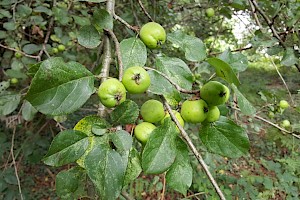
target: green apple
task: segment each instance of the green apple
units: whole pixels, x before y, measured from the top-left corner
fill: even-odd
[[[160,24],[154,22],[150,22],[142,26],[142,27],[139,34],[141,39],[148,48],[152,49],[156,48],[165,43],[166,37],[166,33],[164,29]]]
[[[153,123],[161,121],[164,118],[165,114],[164,108],[162,103],[160,101],[154,100],[152,100],[154,99],[146,101],[141,107],[141,109],[140,111],[141,115],[144,120],[144,121]]]
[[[120,104],[126,100],[126,90],[122,83],[117,79],[113,78],[112,78],[105,80],[99,87],[98,91],[98,95],[102,104],[107,107],[110,108],[114,107]]]
[[[285,100],[281,100],[279,103],[279,105],[281,109],[285,109],[289,107],[290,106],[288,102]]]
[[[61,45],[58,45],[57,49],[60,51],[64,51],[65,50],[65,46],[63,44],[59,44]]]
[[[217,81],[209,81],[209,82],[205,84],[201,89],[200,87],[200,95],[203,100],[210,106],[214,106],[223,104],[228,101],[230,95],[230,91],[228,87]]]
[[[286,119],[281,122],[281,125],[283,128],[287,128],[291,126],[289,125],[291,125],[289,120]]]
[[[136,66],[137,67],[131,67],[125,70],[125,71],[123,75],[122,82],[128,92],[134,94],[138,94],[143,93],[147,90],[150,85],[150,77],[148,73],[144,68]]]
[[[156,126],[148,122],[143,122],[139,124],[134,128],[134,134],[138,141],[139,141],[144,145],[145,145],[149,138],[151,133],[152,133],[152,132],[156,127]]]
[[[184,121],[192,123],[198,123],[202,122],[206,119],[208,110],[208,106],[206,102],[204,100],[200,99],[201,100],[188,100],[184,101],[181,107],[181,115],[184,120]]]
[[[23,55],[19,52],[16,52],[15,55],[16,58],[21,58],[22,56]]]
[[[172,110],[173,114],[174,113],[176,118],[179,122],[182,127],[184,127],[184,121],[182,117],[179,112],[175,111],[177,110]],[[168,112],[161,121],[161,124],[163,124],[165,119],[170,117],[170,115]]]
[[[52,53],[55,54],[59,52],[58,48],[54,48],[56,47],[52,48]]]
[[[213,17],[215,13],[213,8],[209,8],[207,9],[206,9],[205,13],[207,17]]]
[[[275,117],[275,113],[271,111],[269,111],[268,115],[270,119],[271,117],[271,119]]]
[[[216,121],[218,120],[220,116],[220,112],[218,107],[216,106],[211,106],[213,107],[209,107],[207,115],[206,121],[211,123]]]
[[[14,78],[10,79],[10,82],[13,84],[17,84],[18,83],[18,79],[17,78]]]

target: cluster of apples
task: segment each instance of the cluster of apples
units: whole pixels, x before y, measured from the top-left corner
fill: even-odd
[[[201,99],[193,100],[186,100],[182,103],[180,111],[172,110],[181,126],[184,126],[185,122],[192,123],[202,123],[200,122],[210,123],[214,122],[218,120],[220,116],[220,112],[217,106],[223,104],[228,101],[230,95],[230,91],[228,87],[217,81],[210,81],[200,88],[200,93]],[[159,101],[151,99],[145,102],[141,107],[140,112],[143,122],[137,125],[134,130],[134,134],[137,139],[144,145],[145,145],[152,132],[156,128],[155,124],[163,124],[166,118],[170,117],[169,113],[165,111],[163,104]]]

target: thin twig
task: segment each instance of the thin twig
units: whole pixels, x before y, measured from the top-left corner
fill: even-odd
[[[177,119],[172,111],[171,107],[170,106],[167,102],[165,98],[162,96],[163,101],[166,108],[172,119],[180,130],[181,135],[185,140],[190,149],[193,153],[202,167],[213,186],[214,188],[221,200],[225,200],[226,199],[223,193],[218,185],[216,181],[210,172],[207,165],[206,164],[201,155],[196,148],[192,142],[190,138]]]
[[[205,192],[201,192],[197,193],[187,196],[183,199],[180,200],[188,199],[199,195],[205,194]]]
[[[14,51],[22,54],[23,56],[31,58],[36,59],[39,57],[37,56],[33,56],[25,53],[21,51],[7,46],[0,44],[0,47],[11,50],[12,51]]]
[[[103,43],[104,43],[102,40],[98,48],[97,56],[96,60],[92,65],[90,69],[90,71],[92,71],[93,72],[96,66],[98,66],[100,64],[100,60],[103,50],[103,45],[104,47]]]
[[[119,69],[119,80],[122,81],[123,73],[123,68],[124,70],[122,59],[120,47],[120,44],[116,36],[112,30],[106,29],[104,30],[107,31],[111,37],[114,42],[115,46],[116,54],[118,59]]]
[[[263,18],[264,19],[271,30],[273,34],[273,35],[279,42],[281,46],[285,48],[284,42],[282,40],[275,29],[275,28],[272,22],[262,9],[260,8],[256,1],[257,0],[250,0],[252,4],[255,8],[255,10],[259,12]]]
[[[154,21],[145,8],[142,2],[140,1],[142,0],[138,0],[138,2],[144,13],[151,21]]]
[[[166,183],[166,173],[164,173],[163,176],[163,186],[161,196],[161,200],[164,200],[165,199],[165,195]]]
[[[256,10],[253,4],[250,0],[247,1],[249,2],[252,12],[252,13],[254,17],[256,23],[260,28],[261,30],[263,28],[260,22],[256,13]]]
[[[291,100],[293,105],[295,105],[295,104],[290,91],[284,79],[279,71],[277,66],[274,62],[272,58],[266,55],[267,58],[269,58],[272,64],[275,68],[277,73],[281,79],[286,88]]]
[[[155,69],[148,67],[144,67],[145,69],[154,71],[156,72],[165,78],[179,91],[183,93],[192,94],[196,94],[200,92],[200,90],[188,90],[181,88],[178,84],[173,81],[163,73]]]
[[[254,47],[250,46],[247,46],[249,47],[244,47],[232,50],[230,51],[233,52],[239,52],[251,49]],[[217,55],[222,53],[224,52],[213,52],[208,55]]]
[[[18,172],[15,159],[14,154],[14,136],[15,138],[16,127],[14,127],[13,132],[11,144],[11,148],[10,151],[12,158],[13,163],[15,171],[15,175],[17,180],[19,193],[20,195],[21,200],[23,200],[23,198],[21,186],[20,179],[19,180]]]
[[[127,200],[134,200],[134,198],[130,196],[127,192],[123,190],[121,193],[122,196]]]
[[[132,26],[119,16],[115,14],[114,13],[114,18],[123,24],[129,29],[134,30],[132,31],[138,32],[139,28],[134,26]]]

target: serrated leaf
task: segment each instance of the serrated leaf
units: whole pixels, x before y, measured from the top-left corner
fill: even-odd
[[[150,77],[151,83],[150,88],[149,86],[148,91],[154,94],[163,95],[161,94],[173,93],[173,92],[175,89],[175,87],[164,77],[158,73],[154,71],[150,70],[148,70],[148,73]]]
[[[247,69],[248,65],[248,60],[246,56],[240,53],[235,53],[233,54],[229,48],[217,57],[225,62],[226,62],[232,67],[234,71],[239,72],[245,71]]]
[[[21,99],[21,95],[19,94],[14,94],[6,92],[3,92],[0,97],[0,116],[4,116],[9,114],[16,110],[19,104]]]
[[[145,44],[139,39],[135,37],[133,37],[131,38],[122,40],[120,44],[120,48],[123,64],[124,70],[125,70],[130,67],[136,66],[140,66],[141,67],[145,65],[147,60],[147,50]]]
[[[295,53],[293,49],[291,48],[287,48],[285,51],[285,52],[281,61],[281,65],[286,66],[291,66],[297,63],[298,63],[298,59],[295,55]]]
[[[139,176],[142,171],[141,162],[141,160],[139,152],[134,148],[132,148],[129,154],[127,167],[124,180],[124,186],[133,181]]]
[[[204,60],[206,57],[206,49],[204,43],[199,38],[192,36],[186,34],[180,31],[178,31],[168,34],[168,38],[166,38],[174,44],[180,47],[185,53],[185,58],[190,61],[195,62]]]
[[[167,118],[162,125],[154,129],[147,142],[142,154],[142,167],[144,172],[148,174],[158,174],[162,173],[167,170],[171,166],[175,159],[176,155],[176,145],[175,140],[178,135],[176,128],[176,126],[173,121],[169,118]]]
[[[256,110],[252,105],[244,96],[238,89],[234,84],[231,84],[231,86],[235,93],[237,98],[237,102],[240,109],[243,114],[247,115],[251,115],[255,114]]]
[[[182,88],[189,90],[192,88],[193,78],[192,72],[190,70],[186,63],[181,60],[182,59],[176,58],[164,57],[160,57],[156,59],[156,69],[164,74],[170,79],[174,82],[176,83]]]
[[[190,163],[189,151],[186,144],[182,141],[182,139],[178,137],[176,141],[177,146],[176,147],[177,151],[176,152],[176,158],[174,162],[168,171],[166,175],[166,177],[167,185],[173,189],[183,194],[184,195],[186,195],[188,188],[191,186],[192,182],[193,174],[193,170]]]
[[[23,116],[24,120],[29,121],[31,121],[34,117],[37,112],[37,111],[29,102],[25,100],[23,104],[22,111],[22,118]]]
[[[240,83],[237,77],[233,71],[232,67],[227,63],[217,58],[209,58],[207,61],[209,64],[215,68],[216,74],[217,76],[222,78],[228,82],[229,83],[233,83],[238,86]]]
[[[84,190],[85,173],[82,169],[78,167],[74,167],[69,170],[62,171],[57,174],[55,183],[57,196],[58,195],[61,199],[78,199],[78,197],[83,196],[87,193]]]
[[[250,146],[248,137],[246,132],[244,129],[225,117],[221,116],[219,120],[213,123],[207,123],[203,124],[202,128],[199,134],[201,140],[210,152],[218,154],[224,156],[232,158],[236,158],[247,154],[249,150]]]
[[[126,100],[126,101],[117,106],[111,113],[110,115],[111,121],[114,124],[122,125],[135,123],[135,122],[137,119],[139,114],[139,110],[138,106],[134,101],[130,100]]]
[[[101,43],[100,36],[99,32],[98,31],[95,27],[91,25],[86,25],[88,26],[84,26],[79,30],[78,37],[78,43],[83,46],[87,48],[95,48]]]
[[[83,155],[87,148],[89,143],[87,135],[79,131],[71,130],[67,130],[59,133],[53,140],[51,144],[48,152],[43,159],[44,163],[51,166],[60,166],[71,163],[75,161],[81,157]]]
[[[104,29],[113,29],[113,17],[104,9],[97,9],[93,14],[92,24],[99,30]]]
[[[78,63],[74,62],[64,63],[62,58],[50,58],[50,59],[43,61],[33,79],[28,92],[25,98],[27,100],[39,111],[45,114],[52,115],[62,115],[72,113],[83,105],[94,91],[94,77],[92,73],[87,70],[84,66]]]
[[[116,151],[111,149],[108,144],[103,143],[99,137],[98,137],[93,148],[85,158],[85,164],[88,175],[94,184],[97,189],[99,193],[100,199],[116,199],[120,194],[122,187],[125,172],[127,163],[123,163],[121,155]]]

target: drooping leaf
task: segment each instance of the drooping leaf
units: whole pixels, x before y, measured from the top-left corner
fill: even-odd
[[[148,91],[154,94],[163,95],[161,94],[174,93],[172,92],[176,89],[175,88],[168,80],[158,73],[154,71],[150,70],[148,70],[148,73],[150,77],[151,83],[150,88],[149,86]]]
[[[219,120],[213,123],[207,123],[203,124],[202,128],[199,134],[201,140],[210,152],[218,154],[224,156],[232,158],[236,158],[247,154],[250,146],[248,137],[246,132],[244,129],[225,117],[221,116]]]
[[[19,104],[21,99],[21,95],[19,94],[15,94],[8,92],[3,92],[0,97],[0,116],[8,115],[9,114],[13,112],[17,108]]]
[[[237,77],[233,71],[232,67],[227,63],[217,58],[209,58],[207,61],[209,64],[215,68],[216,74],[217,76],[222,78],[228,82],[229,83],[233,83],[238,86],[240,83]]]
[[[87,148],[89,143],[87,135],[79,131],[71,130],[67,130],[60,132],[53,140],[48,151],[48,152],[43,159],[44,163],[51,166],[60,166],[71,163],[75,161],[81,157],[83,155]]]
[[[182,140],[182,139],[178,137],[176,141],[177,146],[176,147],[177,151],[176,152],[176,158],[174,162],[168,171],[166,175],[166,177],[167,185],[173,189],[183,194],[184,195],[186,195],[188,188],[191,186],[192,182],[193,174],[192,176],[193,171],[192,166],[191,168],[189,153],[187,146]]]
[[[104,29],[113,29],[113,17],[104,9],[98,9],[93,13],[93,17],[92,22],[95,27],[99,30]]]
[[[243,114],[247,115],[251,115],[255,114],[256,110],[252,105],[244,96],[238,89],[234,84],[231,84],[231,86],[233,89],[235,93],[237,98],[237,102],[240,109]]]
[[[169,118],[167,118],[162,125],[154,129],[147,142],[142,154],[142,167],[144,172],[148,174],[159,174],[167,170],[171,166],[175,159],[176,155],[176,146],[175,139],[178,134],[175,123]]]
[[[190,70],[186,63],[181,60],[182,59],[176,58],[164,57],[160,57],[156,59],[156,69],[164,74],[170,79],[174,82],[176,83],[182,88],[189,90],[192,88],[193,78],[192,72]]]
[[[37,111],[29,102],[25,100],[22,108],[22,118],[23,116],[24,120],[29,121],[31,121],[34,117],[37,112]]]
[[[33,79],[28,92],[25,98],[39,111],[45,114],[54,115],[62,115],[71,113],[81,107],[87,100],[94,91],[94,78],[92,73],[88,71],[85,67],[78,63],[74,62],[64,63],[62,58],[50,58],[50,59],[43,61],[38,71],[35,75]]]
[[[229,50],[231,49],[228,49],[218,56],[218,57],[225,62],[226,62],[232,67],[235,72],[241,72],[246,70],[248,66],[248,60],[246,56],[240,53],[234,53],[234,54]]]
[[[138,106],[134,101],[130,100],[126,100],[126,101],[122,103],[113,110],[110,115],[111,118],[111,122],[114,124],[122,125],[135,123],[135,122],[137,119],[139,114],[139,110]]]
[[[145,44],[139,39],[135,37],[133,37],[131,38],[122,40],[120,44],[120,48],[123,64],[124,70],[125,70],[130,67],[136,66],[140,66],[141,67],[145,65],[147,60],[147,50]]]
[[[88,26],[84,26],[79,30],[78,37],[78,43],[83,46],[87,48],[95,48],[101,43],[100,36],[99,32],[98,31],[95,27],[91,25],[86,25]]]
[[[201,61],[205,59],[206,57],[206,49],[204,43],[199,38],[192,36],[186,34],[180,31],[178,31],[168,34],[168,38],[166,38],[174,44],[180,47],[185,53],[185,58],[190,61],[195,62]]]
[[[87,193],[84,191],[84,187],[85,173],[82,169],[78,167],[74,167],[69,170],[62,171],[57,174],[55,183],[57,196],[58,195],[61,199],[67,200],[68,199],[77,199],[81,196],[83,196]]]
[[[93,148],[85,158],[85,164],[88,175],[96,187],[99,193],[100,199],[115,199],[119,196],[121,191],[125,173],[127,163],[124,163],[120,154],[116,151],[110,148],[108,144],[103,143],[102,138],[105,136],[96,138],[95,144]]]
[[[133,147],[130,151],[128,159],[128,162],[123,185],[125,186],[126,185],[132,181],[134,181],[140,174],[142,172],[141,161],[140,155],[138,151]]]
[[[281,65],[286,66],[291,66],[297,63],[298,63],[299,58],[296,57],[295,54],[294,50],[291,48],[287,48],[285,51],[284,55],[281,61]]]

